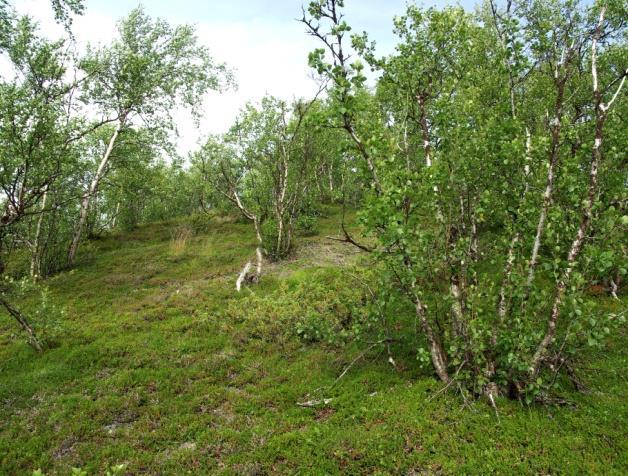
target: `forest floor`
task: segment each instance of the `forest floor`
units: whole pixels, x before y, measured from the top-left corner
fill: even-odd
[[[268,267],[261,283],[238,294],[234,288],[235,278],[254,248],[255,241],[249,224],[217,216],[200,225],[203,220],[175,221],[150,225],[87,243],[75,268],[47,280],[53,299],[67,309],[63,333],[56,346],[37,356],[22,340],[11,337],[15,324],[3,315],[0,320],[0,474],[71,474],[71,467],[80,467],[88,474],[104,474],[114,465],[125,464],[124,474],[408,474],[628,474],[626,351],[624,337],[611,344],[604,356],[591,354],[588,373],[582,375],[591,392],[563,395],[571,404],[553,407],[524,407],[518,402],[498,399],[499,419],[484,401],[464,405],[460,396],[445,391],[432,398],[442,387],[428,371],[420,369],[411,344],[393,346],[397,369],[392,368],[384,354],[374,351],[355,363],[334,386],[337,377],[365,348],[354,344],[341,345],[300,340],[292,329],[307,316],[336,312],[343,306],[341,289],[355,287],[342,268],[364,259],[351,248],[324,238],[338,233],[339,215],[335,211],[321,221],[318,235],[300,238],[294,258]],[[298,406],[300,402],[325,398],[332,400],[313,408]],[[182,226],[195,230],[188,240],[176,240]],[[317,330],[304,327],[301,336]]]

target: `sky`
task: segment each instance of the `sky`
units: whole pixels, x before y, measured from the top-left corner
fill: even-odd
[[[196,26],[199,42],[207,46],[215,59],[232,69],[238,86],[236,90],[208,94],[203,103],[203,118],[198,129],[186,110],[177,110],[174,114],[180,136],[177,141],[177,150],[183,156],[196,149],[208,135],[226,132],[235,119],[240,109],[249,101],[256,101],[269,94],[288,100],[299,97],[311,97],[318,90],[307,62],[308,51],[321,46],[305,33],[304,26],[295,20],[301,16],[301,6],[308,0],[173,0],[85,0],[86,10],[84,15],[74,19],[72,30],[80,48],[88,44],[109,43],[114,36],[117,21],[140,3],[152,17],[160,17],[173,24],[187,23]],[[378,55],[393,52],[395,41],[392,31],[392,20],[395,15],[403,14],[407,0],[345,0],[346,19],[355,32],[367,31],[370,38],[376,41]],[[53,21],[50,0],[13,0],[13,4],[20,13],[28,14],[38,21],[44,34],[52,38],[62,36],[62,29]],[[417,4],[427,6],[433,5],[442,6],[451,2],[432,0]],[[459,3],[468,8],[472,8],[474,0],[464,0]]]

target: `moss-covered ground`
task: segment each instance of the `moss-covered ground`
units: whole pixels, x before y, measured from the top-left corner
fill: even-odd
[[[499,399],[500,419],[482,400],[465,406],[459,395],[446,392],[430,398],[442,388],[432,375],[417,366],[414,349],[392,347],[398,365],[396,371],[377,349],[365,355],[334,385],[336,378],[365,347],[311,342],[285,330],[292,325],[283,308],[291,308],[296,318],[321,311],[321,303],[333,310],[341,306],[342,287],[355,286],[341,269],[359,258],[352,249],[325,239],[326,235],[337,233],[339,216],[333,212],[321,221],[317,235],[300,239],[294,258],[268,267],[262,282],[238,294],[234,288],[235,277],[253,251],[255,242],[250,225],[224,217],[153,224],[88,243],[75,268],[47,280],[53,299],[67,310],[57,345],[38,356],[22,340],[13,338],[14,322],[0,315],[0,474],[28,475],[39,469],[46,474],[69,474],[75,466],[90,474],[103,474],[114,465],[124,464],[123,474],[558,474],[628,474],[626,354],[621,337],[602,354],[589,356],[589,369],[583,376],[591,393],[566,395],[571,405],[525,407],[517,402]],[[176,230],[184,225],[195,229],[185,243],[176,243]],[[324,397],[332,400],[309,409],[296,403]],[[271,311],[275,302],[283,317],[273,326]]]

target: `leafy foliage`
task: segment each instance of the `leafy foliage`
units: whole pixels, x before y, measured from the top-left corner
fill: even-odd
[[[614,5],[583,6],[576,2],[510,2],[501,10],[492,1],[473,15],[458,7],[424,10],[412,5],[394,23],[399,42],[394,54],[380,60],[366,34],[351,36],[352,46],[371,67],[381,73],[374,96],[369,95],[361,61],[350,62],[346,35],[351,31],[342,14],[343,1],[311,2],[303,23],[323,47],[310,53],[310,66],[329,81],[336,125],[346,131],[370,186],[359,216],[367,234],[378,241],[373,254],[386,266],[390,298],[401,294],[416,307],[416,319],[426,339],[426,347],[418,352],[422,362],[430,362],[440,379],[448,384],[455,379],[474,394],[485,394],[492,400],[499,392],[528,399],[550,390],[558,372],[571,369],[572,358],[583,345],[597,345],[599,334],[589,340],[582,293],[593,276],[584,267],[583,247],[600,259],[599,266],[615,273],[621,265],[609,262],[614,254],[605,243],[585,238],[607,228],[600,212],[611,205],[609,197],[626,194],[611,177],[620,167],[611,142],[626,143],[626,136],[617,126],[621,114],[608,113],[610,106],[625,109],[625,97],[620,94],[626,75],[625,64],[613,66],[616,48],[625,48],[625,31]],[[610,86],[600,94],[598,80]],[[616,251],[626,245],[614,243]]]
[[[47,347],[56,345],[63,335],[63,324],[66,319],[66,313],[64,309],[55,304],[51,297],[47,287],[28,278],[14,279],[8,276],[5,276],[1,285],[3,298],[9,299],[14,302],[27,303],[29,310],[29,319],[31,324],[37,331],[37,339],[42,346]],[[20,334],[16,334],[12,336],[17,340],[21,340],[24,336]]]

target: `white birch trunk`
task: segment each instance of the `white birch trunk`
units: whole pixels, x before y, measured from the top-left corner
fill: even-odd
[[[116,207],[115,213],[111,224],[111,228],[112,230],[116,228],[116,226],[120,209],[120,202],[117,202]]]
[[[459,285],[452,279],[450,286],[450,293],[453,299],[452,306],[453,326],[453,330],[456,336],[459,337],[463,336],[464,331],[463,328],[464,324],[463,320],[462,293]]]
[[[334,187],[333,180],[333,169],[330,165],[330,167],[328,167],[328,178],[329,184],[330,198],[333,198]]]
[[[433,365],[436,372],[441,381],[448,384],[451,380],[447,371],[447,361],[442,346],[434,333],[432,328],[427,318],[425,305],[420,300],[415,293],[415,304],[416,314],[422,329],[426,336],[430,349],[430,353]]]
[[[248,276],[252,265],[251,261],[248,261],[241,272],[240,273],[236,281],[236,289],[239,293],[240,291],[243,283],[244,283]]]
[[[68,255],[68,265],[73,265],[77,253],[81,235],[87,219],[89,206],[91,198],[95,195],[99,184],[104,174],[105,168],[108,163],[117,139],[125,121],[121,120],[110,139],[108,146],[88,190],[83,196],[80,209],[79,222],[75,231]]]
[[[528,266],[528,272],[524,302],[526,301],[533,283],[536,268],[538,261],[539,251],[541,244],[547,218],[548,211],[552,201],[554,188],[555,170],[559,162],[561,125],[565,80],[559,80],[558,86],[558,92],[555,109],[555,116],[551,123],[552,130],[551,135],[552,137],[546,184],[543,196],[542,204],[532,249],[530,260]]]
[[[516,230],[509,244],[506,261],[504,268],[502,282],[499,294],[498,315],[500,324],[503,324],[507,313],[507,297],[506,289],[510,282],[515,260],[515,248],[520,239],[520,233]],[[516,215],[520,215],[521,209],[529,191],[530,183],[530,163],[532,159],[531,154],[532,147],[530,130],[526,128],[525,156],[524,173],[524,178],[525,182],[519,205]],[[497,329],[494,330],[491,342],[493,346],[496,344],[496,335]]]
[[[40,211],[40,215],[38,218],[34,240],[33,250],[32,253],[30,267],[30,274],[31,278],[36,279],[41,273],[40,250],[40,241],[43,218],[45,208],[47,200],[48,190],[47,187],[43,194],[42,198],[42,202]]]
[[[263,262],[263,243],[259,220],[256,215],[254,215],[244,208],[239,198],[238,194],[234,190],[233,195],[233,199],[244,215],[253,221],[257,240],[259,244],[256,250],[256,260],[255,273],[251,274],[252,264],[250,260],[246,263],[243,269],[238,276],[236,283],[236,290],[239,292],[245,282],[257,282],[261,279]]]

